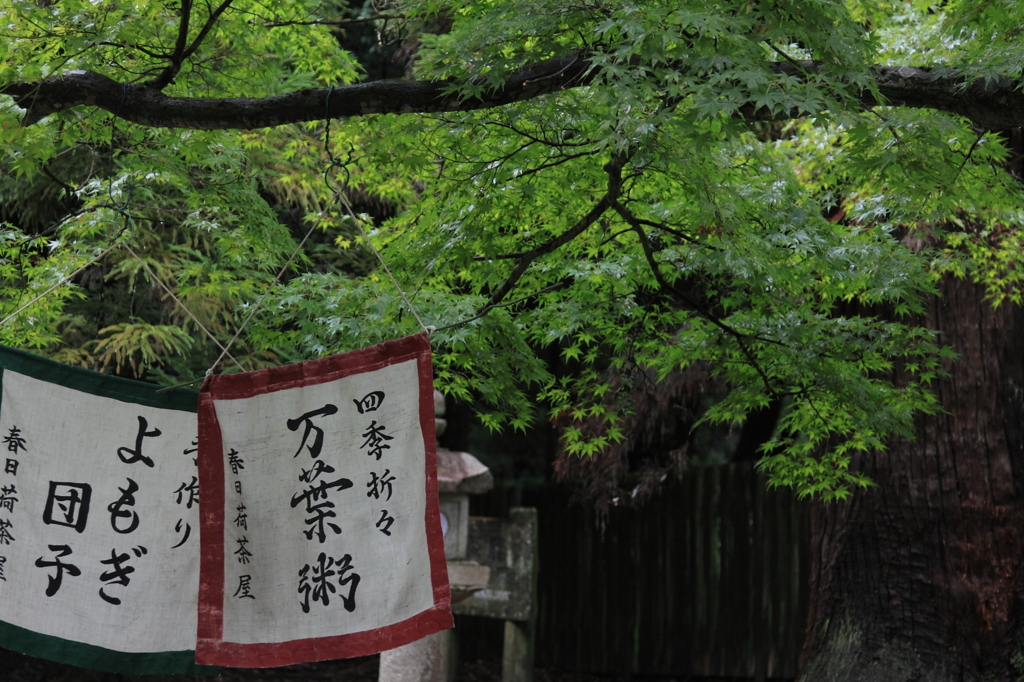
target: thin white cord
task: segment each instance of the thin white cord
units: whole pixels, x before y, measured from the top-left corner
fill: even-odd
[[[78,274],[98,261],[119,245],[116,241],[115,243],[69,275],[65,277],[2,320],[0,320],[0,327],[4,326],[19,314],[47,295],[65,284]]]
[[[315,225],[311,225],[305,236],[279,271],[263,295],[251,310],[241,325],[217,359],[206,372],[207,376],[211,375],[213,371],[225,356],[235,341],[244,329],[252,317],[259,308],[306,242],[315,228]]]
[[[140,264],[146,272],[197,325],[216,345],[219,348],[236,364],[241,371],[246,371],[237,360],[227,352],[227,350],[216,338],[196,317],[181,300],[178,299],[175,295],[149,267],[141,257],[126,244],[123,245],[126,249]]]
[[[380,253],[373,244],[363,229],[361,220],[357,217],[344,194],[340,191],[336,193],[340,201],[348,213],[355,223],[360,234],[376,257],[392,283],[399,293],[402,299],[424,332],[429,335],[435,330],[435,326],[429,326],[425,325],[404,291],[395,278]]]

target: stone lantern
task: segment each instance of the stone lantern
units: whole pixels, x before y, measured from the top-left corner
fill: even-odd
[[[491,572],[491,568],[466,559],[469,536],[469,494],[483,494],[493,488],[494,480],[490,470],[469,453],[452,451],[437,447],[438,482],[440,514],[449,581],[453,604],[466,599],[487,587]],[[404,646],[381,653],[379,682],[452,682],[455,671],[455,641],[451,629],[428,636]],[[440,391],[434,391],[436,433],[439,438],[446,428],[444,397]]]
[[[490,577],[490,568],[466,560],[469,531],[469,495],[486,493],[493,488],[494,480],[490,470],[476,458],[468,453],[453,451],[437,447],[438,484],[440,515],[449,580],[452,593],[452,602],[456,603],[485,588]],[[443,435],[446,427],[444,398],[441,392],[434,390],[436,437]]]

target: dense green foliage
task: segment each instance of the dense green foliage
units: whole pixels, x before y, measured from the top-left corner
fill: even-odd
[[[727,1],[409,0],[387,6],[375,21],[383,40],[419,41],[416,78],[449,79],[454,92],[485,93],[518,66],[585,49],[598,74],[591,84],[496,109],[439,115],[373,115],[333,122],[328,151],[323,122],[255,131],[144,129],[83,106],[23,128],[12,100],[0,98],[0,313],[6,316],[117,241],[122,246],[0,328],[0,341],[94,368],[172,383],[199,377],[220,353],[198,325],[226,345],[309,229],[312,236],[231,349],[246,369],[338,352],[420,330],[418,322],[364,243],[367,233],[432,334],[438,388],[476,402],[487,425],[525,427],[537,397],[565,421],[564,447],[584,457],[623,437],[617,417],[627,402],[610,399],[607,370],[643,366],[663,373],[701,362],[732,389],[704,418],[729,423],[777,399],[787,408],[763,461],[773,481],[833,500],[868,482],[849,466],[851,454],[911,431],[915,412],[939,409],[928,388],[952,353],[914,322],[937,277],[947,272],[984,278],[996,299],[1020,299],[1020,190],[1003,167],[1008,153],[1002,137],[935,111],[861,107],[859,93],[873,88],[872,64],[935,66],[985,78],[1021,73],[1024,10],[1010,2]],[[374,16],[375,8],[308,1],[193,3],[1,0],[0,85],[84,68],[130,83],[156,82],[169,95],[201,97],[261,96],[357,81],[362,67],[326,22]],[[773,62],[816,59],[826,67],[800,78],[778,74]],[[361,214],[351,214],[321,177],[331,155],[340,161],[327,173]],[[537,353],[555,345],[565,361],[557,377]],[[742,114],[758,109],[776,113],[778,122],[749,122]]]

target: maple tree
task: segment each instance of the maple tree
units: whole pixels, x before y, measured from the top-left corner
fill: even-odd
[[[621,441],[629,402],[608,373],[638,369],[661,376],[699,363],[729,390],[702,418],[729,424],[775,402],[784,405],[760,463],[773,482],[834,503],[817,511],[819,547],[807,679],[910,679],[919,672],[967,670],[965,679],[1003,679],[1016,669],[1019,553],[1015,534],[978,547],[973,535],[1019,518],[1020,426],[1013,330],[1019,328],[1021,191],[1012,171],[1024,113],[1018,36],[1024,10],[1007,1],[887,2],[812,0],[697,2],[414,0],[350,8],[339,2],[35,2],[3,0],[0,52],[0,217],[7,222],[0,238],[0,340],[69,362],[174,384],[199,377],[240,330],[220,370],[248,369],[346,350],[431,327],[438,387],[475,402],[486,425],[524,428],[536,396],[560,419],[566,452],[587,457]],[[853,608],[853,594],[897,589],[864,556],[899,563],[901,520],[918,514],[940,530],[921,540],[920,556],[936,556],[936,546],[959,547],[905,596],[939,595],[927,615]],[[359,59],[341,46],[337,32],[368,25],[416,53],[407,79],[362,82]],[[961,412],[982,398],[988,414],[966,438]],[[554,375],[537,351],[554,345],[573,370]],[[970,456],[977,442],[995,442],[983,461]],[[71,282],[19,309],[84,266]],[[967,337],[985,321],[984,344]]]

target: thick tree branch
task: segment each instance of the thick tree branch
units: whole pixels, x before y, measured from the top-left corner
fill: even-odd
[[[35,83],[17,83],[0,86],[0,94],[12,95],[19,106],[29,109],[23,124],[29,125],[52,113],[82,105],[99,107],[137,124],[154,127],[205,129],[249,129],[324,119],[328,88],[321,88],[262,98],[186,98],[170,97],[145,86],[127,86],[124,105],[119,108],[125,85],[95,72],[71,71],[62,76]],[[330,98],[330,118],[390,113],[434,113],[464,111],[499,106],[536,97],[580,84],[590,62],[575,55],[545,61],[515,72],[501,88],[479,97],[462,99],[447,92],[453,83],[433,81],[377,81],[334,88]]]
[[[0,86],[0,94],[12,95],[20,107],[28,109],[24,123],[29,125],[52,113],[82,105],[99,107],[137,124],[156,127],[204,129],[248,129],[323,119],[328,89],[315,89],[262,98],[190,98],[168,97],[150,87],[125,85],[95,72],[75,71],[36,83],[13,83]],[[453,83],[433,81],[378,81],[335,88],[330,98],[330,118],[392,113],[430,113],[467,111],[504,105],[591,83],[597,71],[585,54],[579,52],[533,64],[512,73],[503,85],[465,99],[451,93]],[[966,85],[963,78],[955,75],[936,75],[923,67],[874,67],[878,89],[885,101],[879,101],[868,91],[859,97],[863,106],[889,105],[932,109],[964,116],[983,129],[996,130],[1024,126],[1024,94],[1017,79],[978,80]],[[801,79],[822,69],[818,62],[771,62],[775,72]],[[777,119],[800,116],[806,112],[795,111],[782,114],[762,109],[747,109],[740,113],[751,120]],[[205,34],[201,33],[186,52],[190,53]],[[685,63],[676,67],[685,72]],[[125,92],[124,104],[118,109]]]

